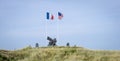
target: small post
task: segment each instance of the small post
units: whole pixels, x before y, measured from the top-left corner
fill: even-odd
[[[65,45],[68,47],[71,45],[68,43]]]
[[[36,48],[40,46],[39,45],[37,42],[35,45]]]

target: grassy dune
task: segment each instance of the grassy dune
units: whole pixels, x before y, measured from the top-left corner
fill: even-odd
[[[44,47],[36,48],[26,47],[26,48],[19,50],[12,51],[0,50],[0,61],[120,61],[120,51],[106,51],[100,50],[102,51],[98,50],[91,50],[80,47]]]

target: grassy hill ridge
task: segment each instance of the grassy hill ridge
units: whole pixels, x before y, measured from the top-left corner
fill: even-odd
[[[35,48],[27,47],[19,50],[11,51],[4,50],[0,50],[0,61],[120,61],[120,51],[111,51],[105,50],[107,51],[99,50],[91,50],[80,47],[43,47]]]

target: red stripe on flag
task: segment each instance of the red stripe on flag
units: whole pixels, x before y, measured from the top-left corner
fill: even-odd
[[[58,19],[62,20],[61,19],[63,18],[63,14],[59,12],[58,13]]]
[[[51,16],[51,20],[54,20],[54,16],[52,14]]]

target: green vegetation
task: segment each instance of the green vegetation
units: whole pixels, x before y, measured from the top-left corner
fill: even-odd
[[[3,50],[0,50],[0,61],[120,61],[120,51],[111,51],[95,50],[91,50],[80,47],[41,47],[35,48],[27,47],[20,50],[10,51]]]

